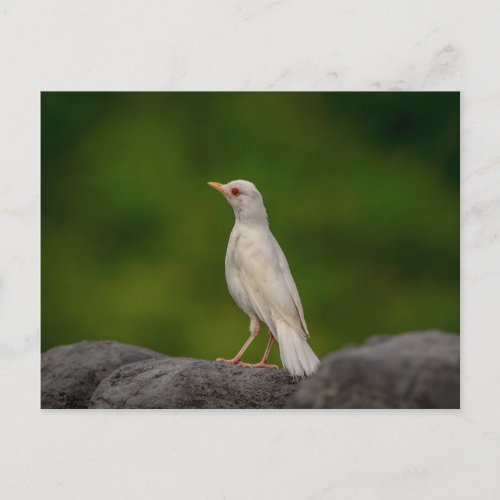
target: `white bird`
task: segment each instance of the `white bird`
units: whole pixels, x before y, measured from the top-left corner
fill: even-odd
[[[290,271],[285,255],[270,230],[266,211],[261,194],[251,182],[243,180],[237,180],[224,184],[209,182],[210,186],[222,193],[235,212],[235,223],[230,236],[225,261],[225,273],[229,292],[237,304],[250,317],[250,336],[236,356],[229,360],[220,358],[216,360],[244,366],[264,368],[278,368],[266,363],[274,340],[278,341],[281,359],[284,366],[292,375],[300,377],[314,373],[320,363],[307,341],[309,335],[298,291]],[[269,339],[262,360],[257,364],[248,364],[241,361],[243,354],[259,333],[261,321],[269,326]]]

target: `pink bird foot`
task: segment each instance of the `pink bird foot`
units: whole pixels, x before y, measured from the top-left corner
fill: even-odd
[[[240,366],[250,368],[259,368],[274,369],[278,370],[280,368],[276,365],[274,365],[262,362],[255,364],[246,363],[236,359],[236,358],[228,360],[223,358],[217,358],[216,361]]]
[[[278,370],[280,368],[276,365],[273,365],[261,362],[256,364],[252,364],[244,362],[240,360],[237,360],[236,358],[228,360],[223,358],[217,358],[216,361],[240,366],[248,368],[261,368],[274,369]]]
[[[230,359],[230,360],[222,358],[217,358],[216,361],[234,365],[237,365],[245,367],[250,367],[251,365],[247,363],[241,361],[236,358]]]
[[[235,364],[233,365],[239,364],[240,361],[236,359],[230,359],[230,360],[222,358],[217,358],[216,361],[218,362],[222,362],[230,364]]]
[[[273,369],[277,370],[280,368],[276,365],[274,365],[266,363],[260,362],[261,363],[253,364],[248,364],[246,365],[252,368],[260,368]]]

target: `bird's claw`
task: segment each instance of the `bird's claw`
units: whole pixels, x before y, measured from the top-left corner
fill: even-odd
[[[229,364],[236,365],[248,368],[261,368],[274,369],[278,370],[279,368],[278,366],[260,362],[261,363],[253,364],[247,363],[237,359],[232,359],[228,360],[223,358],[217,358],[216,361],[219,362],[223,362]]]
[[[256,368],[260,368],[273,369],[277,370],[280,368],[276,365],[273,365],[260,362],[262,363],[255,364],[250,366]]]
[[[240,364],[240,361],[236,359],[226,360],[228,359],[221,358],[217,358],[216,361],[219,362],[223,362],[228,364],[232,364],[235,365]]]
[[[238,365],[244,367],[248,368],[252,368],[254,366],[248,363],[243,362],[239,362]]]
[[[251,367],[253,366],[249,364],[237,359],[232,359],[228,360],[223,358],[217,358],[216,361],[219,362],[223,362],[229,364],[236,365],[244,367]]]

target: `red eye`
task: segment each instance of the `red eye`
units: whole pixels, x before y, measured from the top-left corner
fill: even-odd
[[[239,196],[240,192],[239,189],[235,188],[232,188],[231,192],[233,196]]]

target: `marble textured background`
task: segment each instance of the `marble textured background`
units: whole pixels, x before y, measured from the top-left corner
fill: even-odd
[[[498,498],[500,450],[500,314],[500,158],[498,134],[500,127],[500,29],[500,5],[496,0],[462,1],[441,0],[323,1],[273,0],[235,1],[53,1],[1,0],[0,5],[0,94],[1,98],[0,133],[0,469],[2,498],[205,498],[288,498],[292,499],[361,498]],[[39,406],[40,279],[39,138],[39,91],[44,90],[461,90],[462,96],[462,411],[267,411],[263,412],[195,411],[40,411]]]

